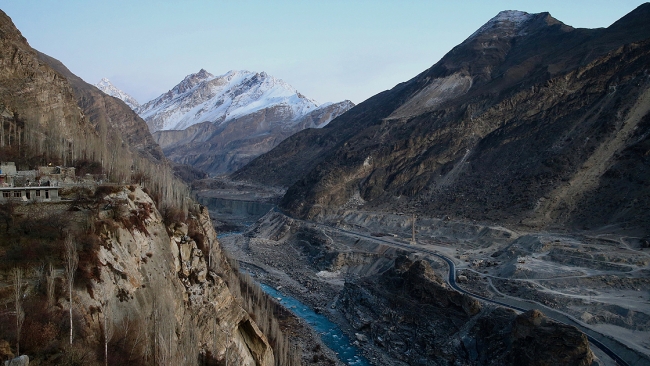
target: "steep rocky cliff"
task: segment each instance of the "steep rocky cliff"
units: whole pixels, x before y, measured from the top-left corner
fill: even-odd
[[[536,228],[557,225],[573,228],[596,228],[609,225],[610,229],[624,229],[645,236],[650,223],[648,191],[642,183],[650,178],[647,151],[650,82],[647,69],[650,59],[650,28],[645,20],[650,12],[650,4],[644,4],[608,28],[596,29],[576,29],[563,24],[546,13],[503,12],[450,52],[436,64],[413,79],[363,102],[321,130],[310,130],[296,134],[236,173],[234,178],[290,187],[281,205],[288,212],[303,217],[315,217],[323,208],[355,205],[367,209],[409,212],[495,222]]]
[[[77,106],[73,91],[65,78],[42,62],[6,14],[0,11],[0,122],[0,147],[7,149],[20,146],[23,151],[15,153],[16,157],[43,154],[55,159],[59,158],[64,162],[69,162],[73,157],[90,152],[90,143],[97,139],[97,135],[93,128],[87,124],[81,111]],[[68,151],[60,151],[59,146],[64,146],[75,141]],[[9,156],[10,151],[2,151]]]
[[[442,279],[434,273],[428,263],[422,260],[413,261],[401,256],[395,262],[395,266],[383,274],[352,282],[347,282],[336,304],[355,330],[358,341],[370,342],[396,359],[411,365],[443,365],[466,364],[495,365],[590,365],[593,359],[586,336],[575,328],[551,321],[538,311],[531,311],[518,315],[510,310],[489,305],[482,305],[476,300],[448,288]]]
[[[5,238],[0,242],[0,302],[7,308],[16,309],[16,301],[6,290],[20,288],[25,292],[21,307],[26,315],[21,337],[17,337],[14,312],[0,312],[0,341],[11,341],[11,352],[25,354],[38,364],[88,365],[103,364],[162,365],[234,364],[255,366],[275,364],[273,349],[255,321],[243,307],[245,298],[241,296],[237,270],[233,269],[222,252],[207,210],[199,205],[191,206],[189,218],[166,213],[164,219],[150,197],[137,186],[102,186],[92,195],[78,189],[74,203],[40,204],[16,207],[16,222],[2,228],[13,235],[12,241]],[[24,238],[15,238],[23,225],[31,225],[37,231],[38,243],[23,233]],[[23,287],[12,282],[14,268],[22,268],[25,274]],[[78,258],[78,265],[68,269],[68,258]],[[70,247],[62,244],[61,236],[69,238]],[[49,263],[49,270],[44,270],[44,263]],[[7,352],[0,354],[3,361]]]
[[[167,360],[173,364],[198,362],[199,355],[243,365],[274,365],[273,352],[266,338],[230,291],[223,278],[233,271],[223,256],[206,209],[198,207],[187,223],[173,223],[167,228],[151,199],[138,188],[123,189],[105,196],[101,205],[107,210],[100,210],[92,223],[101,240],[98,257],[100,275],[97,281],[92,281],[90,286],[76,291],[73,300],[90,337],[101,337],[103,330],[100,325],[100,317],[92,312],[109,312],[109,325],[116,328],[130,322],[135,332],[142,332],[142,337],[150,337],[152,347],[157,339],[160,343],[152,356]],[[204,250],[198,248],[197,239]],[[184,360],[191,356],[196,360]],[[208,260],[212,262],[209,269]]]

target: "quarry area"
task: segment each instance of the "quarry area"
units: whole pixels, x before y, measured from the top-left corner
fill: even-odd
[[[339,324],[372,363],[377,365],[416,364],[428,355],[410,355],[408,344],[409,335],[424,333],[409,316],[417,318],[418,314],[394,314],[398,319],[383,327],[379,321],[364,320],[364,311],[375,311],[386,302],[394,304],[396,300],[386,279],[395,277],[404,260],[415,263],[424,262],[434,273],[441,289],[450,289],[447,282],[449,267],[443,260],[427,253],[435,252],[455,262],[457,285],[472,294],[524,309],[537,309],[552,318],[577,327],[608,346],[624,359],[639,365],[650,364],[650,247],[644,239],[597,232],[523,232],[478,223],[419,217],[398,213],[382,213],[351,210],[324,211],[311,222],[290,218],[274,208],[265,213],[250,208],[256,194],[238,194],[251,201],[234,201],[234,191],[247,191],[250,187],[231,188],[224,198],[231,201],[229,212],[216,214],[222,225],[232,217],[230,233],[222,233],[219,239],[225,249],[240,261],[240,266],[256,279],[300,300]],[[491,319],[499,319],[497,306],[481,300],[480,311],[468,310],[467,300],[462,300],[466,316],[489,314]],[[604,365],[615,363],[592,343],[591,348],[598,363]],[[455,357],[459,351],[451,344],[443,347],[443,357]],[[223,194],[215,190],[199,192],[200,201]],[[461,337],[470,326],[469,322],[447,337]],[[363,299],[354,299],[356,293],[363,293]],[[269,194],[263,201],[273,202]],[[479,360],[483,356],[469,354]]]

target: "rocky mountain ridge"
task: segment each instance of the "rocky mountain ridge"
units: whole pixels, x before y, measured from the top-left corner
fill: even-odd
[[[643,4],[608,28],[578,29],[565,25],[548,14],[501,13],[423,73],[358,105],[320,130],[307,130],[296,134],[234,174],[233,178],[289,188],[281,204],[286,211],[297,216],[311,218],[318,216],[321,209],[342,207],[422,213],[536,228],[552,225],[576,228],[599,228],[607,225],[612,230],[624,229],[639,235],[647,235],[649,202],[646,187],[639,183],[650,178],[646,152],[648,141],[648,83],[647,71],[650,29],[644,21],[650,13],[650,4]]]
[[[199,72],[187,76],[177,85],[166,93],[142,105],[137,112],[148,124],[152,132],[163,130],[182,130],[201,122],[210,122],[217,125],[265,109],[274,109],[276,114],[281,115],[281,123],[287,124],[316,109],[319,105],[301,94],[288,84],[263,72],[259,73],[247,71],[230,71],[224,75],[214,76],[202,68]]]
[[[283,81],[267,74],[247,71],[232,71],[220,76],[215,76],[203,69],[198,72],[189,75],[168,92],[142,105],[130,106],[146,121],[156,141],[163,149],[167,157],[176,163],[185,164],[212,174],[224,174],[232,172],[241,167],[257,156],[271,149],[288,136],[303,129],[322,127],[355,105],[349,101],[319,105],[314,101],[307,98]],[[129,100],[128,95],[104,81],[106,93],[125,101]]]
[[[117,98],[121,100],[128,105],[131,109],[135,110],[140,107],[139,102],[134,98],[125,92],[116,87],[106,78],[102,78],[98,83],[94,85],[103,92],[113,97]]]

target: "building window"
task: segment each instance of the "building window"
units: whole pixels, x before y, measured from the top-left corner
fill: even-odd
[[[10,192],[3,192],[3,197],[7,198],[10,197]]]
[[[41,191],[40,190],[36,190],[36,197],[40,197],[41,195]]]
[[[15,191],[14,193],[14,197],[21,197],[21,192],[19,191]]]

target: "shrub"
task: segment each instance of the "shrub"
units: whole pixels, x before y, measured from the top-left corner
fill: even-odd
[[[96,198],[103,198],[108,195],[115,193],[118,193],[121,189],[121,187],[116,185],[100,185],[95,189],[94,196]]]
[[[170,206],[166,206],[161,209],[161,214],[166,227],[169,227],[172,223],[185,222],[186,220],[186,216],[182,209],[176,207]]]
[[[198,248],[202,251],[206,258],[209,254],[209,248],[206,247],[205,242],[205,236],[202,231],[198,224],[197,220],[189,220],[188,225],[188,236],[193,239],[196,243]]]
[[[102,241],[93,233],[87,232],[78,234],[75,239],[77,244],[79,259],[77,271],[79,281],[88,288],[89,284],[92,288],[91,281],[101,282],[101,262],[99,261],[98,254]]]
[[[98,162],[85,159],[77,161],[74,165],[75,169],[75,174],[78,176],[83,176],[87,174],[95,175],[102,174],[103,170],[101,164]]]

